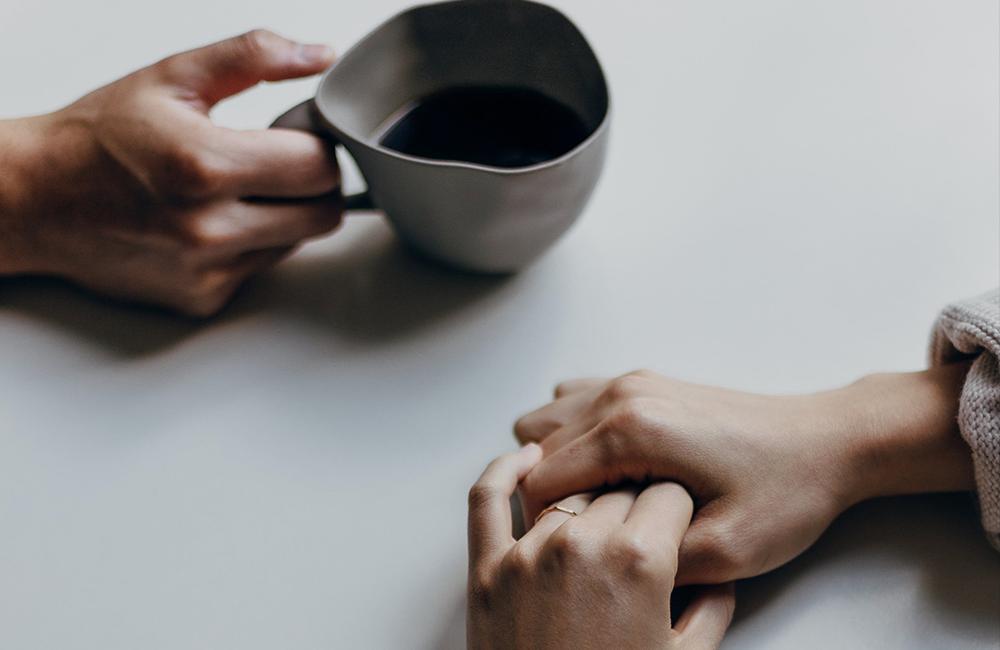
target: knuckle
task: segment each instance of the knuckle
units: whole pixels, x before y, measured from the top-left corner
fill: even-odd
[[[221,273],[203,274],[196,279],[188,289],[183,310],[191,316],[200,317],[207,317],[215,315],[225,307],[233,293],[232,280],[226,275]]]
[[[183,145],[177,147],[165,157],[162,173],[161,187],[175,191],[186,198],[202,198],[219,194],[228,172],[226,167],[219,158],[198,147]]]
[[[197,318],[207,318],[215,315],[220,312],[227,302],[226,298],[208,297],[198,297],[187,300],[181,307],[181,310],[189,316]]]
[[[185,220],[177,227],[176,233],[181,246],[185,249],[197,252],[212,248],[223,243],[226,239],[225,235],[219,231],[212,220],[195,216]],[[197,283],[199,290],[209,281],[202,277]]]
[[[487,506],[496,500],[500,492],[496,486],[484,481],[479,481],[470,488],[468,495],[468,506],[471,511],[479,510]]]
[[[667,559],[663,549],[654,547],[650,542],[635,534],[621,534],[611,542],[610,552],[624,572],[632,578],[645,580],[662,582],[666,578],[672,577],[674,568]]]
[[[593,543],[584,530],[570,520],[560,526],[549,538],[544,548],[548,560],[563,566],[570,564],[584,562],[589,558],[593,550]]]
[[[621,561],[626,564],[643,564],[652,560],[653,556],[653,550],[648,542],[639,536],[634,534],[623,533],[614,538],[611,544],[611,552]]]
[[[738,572],[745,565],[745,558],[738,542],[734,535],[733,525],[721,519],[704,524],[701,533],[701,551],[720,574],[733,575]]]
[[[538,441],[566,424],[563,419],[539,413],[533,413],[521,417],[514,423],[514,432],[517,439],[522,442]]]
[[[482,610],[489,610],[493,600],[494,584],[493,577],[491,573],[482,569],[476,569],[469,572],[468,587],[468,594],[470,605],[478,608]]]
[[[610,430],[623,431],[639,431],[647,429],[651,419],[648,403],[640,398],[631,397],[618,403],[607,418]]]
[[[609,420],[598,431],[595,441],[595,447],[599,462],[605,467],[616,467],[619,462],[627,457],[627,452],[629,445],[627,429],[616,424],[613,420]]]
[[[653,374],[649,371],[637,370],[613,379],[606,384],[601,399],[606,405],[635,398],[644,394],[648,387],[649,380]]]
[[[517,439],[522,441],[531,439],[535,429],[534,426],[534,419],[530,414],[521,417],[514,423],[514,432]]]
[[[506,580],[520,580],[529,576],[533,573],[535,565],[534,557],[522,545],[515,545],[504,557],[501,563],[501,573]]]
[[[179,52],[165,56],[146,69],[137,71],[135,75],[163,82],[176,82],[189,79],[192,73],[198,70],[193,62],[189,52]]]
[[[237,45],[246,55],[255,55],[263,53],[269,50],[281,38],[276,34],[268,29],[260,28],[256,28],[242,34],[236,38]]]
[[[554,389],[554,395],[557,399],[566,396],[571,390],[574,385],[572,381],[565,381],[557,384]]]

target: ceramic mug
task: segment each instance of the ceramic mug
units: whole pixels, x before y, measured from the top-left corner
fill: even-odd
[[[404,242],[429,258],[466,270],[501,273],[517,271],[536,259],[572,225],[584,208],[600,176],[607,146],[609,127],[609,93],[602,69],[590,45],[572,22],[556,9],[526,0],[457,0],[411,8],[385,22],[351,49],[323,75],[315,96],[279,117],[273,126],[309,130],[340,143],[352,155],[368,186],[366,194],[347,198],[347,209],[381,209]],[[416,157],[383,147],[377,141],[378,130],[387,119],[425,96],[457,86],[511,86],[538,91],[572,109],[585,123],[588,135],[566,154],[538,164],[511,168]]]

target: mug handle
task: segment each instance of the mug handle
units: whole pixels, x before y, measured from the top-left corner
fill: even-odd
[[[318,117],[314,99],[307,99],[280,115],[268,128],[284,128],[300,130],[312,133],[335,145],[341,145],[321,124]],[[345,209],[353,211],[368,211],[376,209],[368,190],[363,192],[345,197]]]

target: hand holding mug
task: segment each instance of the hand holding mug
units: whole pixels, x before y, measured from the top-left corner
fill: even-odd
[[[302,45],[261,30],[164,60],[96,91],[55,114],[0,123],[0,274],[56,275],[107,295],[166,306],[201,317],[218,311],[247,277],[277,262],[302,241],[337,227],[344,209],[333,145],[344,144],[367,179],[369,193],[349,199],[348,206],[383,209],[404,241],[426,256],[473,271],[513,272],[529,264],[570,227],[585,206],[601,172],[607,143],[609,99],[601,66],[580,31],[559,11],[534,2],[499,3],[458,1],[418,7],[403,12],[368,35],[323,77],[316,97],[284,115],[270,131],[235,131],[214,126],[207,115],[215,103],[261,82],[302,77],[322,71],[332,63],[332,53],[324,46]],[[466,92],[473,87],[494,93],[509,86],[515,95],[536,97],[566,110],[569,120],[556,120],[557,128],[539,128],[539,113],[527,111],[520,140],[547,152],[542,158],[517,156],[515,166],[493,165],[428,156],[424,150],[396,151],[379,140],[381,127],[408,106],[436,93]],[[552,149],[543,141],[570,124],[577,125]],[[435,149],[440,140],[427,131],[419,139]],[[450,130],[441,137],[461,143],[463,136]],[[475,117],[479,110],[465,110],[458,116]]]
[[[329,146],[313,135],[289,130],[234,131],[214,125],[207,115],[214,104],[258,83],[313,75],[331,65],[332,53],[327,46],[298,44],[266,31],[255,31],[207,47],[172,56],[91,93],[63,110],[39,117],[0,121],[0,273],[56,275],[106,295],[167,306],[199,317],[218,311],[247,277],[277,262],[304,240],[330,231],[340,223],[339,171]]]

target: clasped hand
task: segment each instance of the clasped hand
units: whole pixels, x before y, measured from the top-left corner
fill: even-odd
[[[469,493],[469,549],[470,553],[468,635],[470,649],[505,648],[557,649],[616,648],[717,648],[734,613],[732,584],[705,588],[698,592],[675,623],[670,620],[670,600],[677,568],[677,550],[692,514],[692,500],[681,486],[668,482],[575,495],[560,502],[565,511],[550,510],[517,542],[512,537],[510,501],[517,484],[541,458],[541,448],[531,443],[519,452],[500,457],[490,465]]]
[[[503,648],[717,647],[732,615],[732,591],[704,586],[675,625],[670,627],[670,595],[675,585],[719,585],[777,568],[808,548],[842,511],[861,500],[882,495],[973,489],[971,458],[956,428],[956,407],[968,364],[958,363],[915,373],[872,375],[843,388],[808,395],[766,396],[680,382],[642,370],[610,380],[583,379],[560,384],[552,402],[518,420],[514,431],[526,448],[493,464],[470,494],[470,647]],[[507,498],[519,487],[527,523],[546,512],[519,542],[511,539]],[[579,515],[545,509],[555,503]]]

